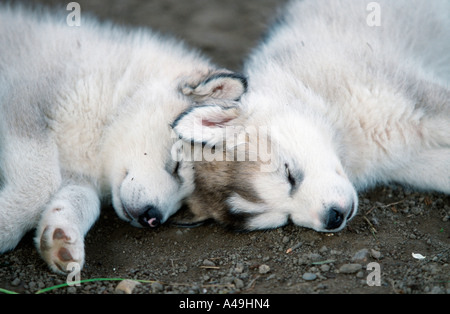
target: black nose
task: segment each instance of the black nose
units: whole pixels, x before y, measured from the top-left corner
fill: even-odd
[[[328,215],[326,219],[326,225],[325,229],[329,230],[333,230],[339,228],[342,224],[344,221],[344,216],[341,212],[337,207],[331,207],[328,212]]]
[[[138,220],[140,224],[144,227],[154,228],[158,227],[161,223],[162,216],[158,209],[152,206],[149,206],[147,210],[142,214],[139,216]]]

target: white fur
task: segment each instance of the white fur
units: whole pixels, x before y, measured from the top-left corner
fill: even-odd
[[[338,231],[356,214],[357,202],[356,190],[366,189],[380,183],[397,182],[420,189],[450,193],[450,2],[445,0],[415,0],[377,1],[381,8],[381,27],[371,27],[366,23],[368,1],[358,0],[299,0],[289,3],[275,26],[270,30],[265,41],[256,48],[246,63],[246,73],[249,78],[249,91],[242,99],[241,118],[228,121],[227,125],[269,126],[276,172],[256,172],[251,176],[252,188],[261,200],[255,204],[233,195],[228,201],[234,212],[265,212],[249,219],[247,229],[271,228],[285,224],[289,218],[297,225],[309,227],[320,231]],[[335,230],[325,228],[329,210],[334,207],[343,213],[344,220],[341,226]],[[305,175],[297,192],[290,195],[289,173],[294,171]]]
[[[0,5],[0,253],[13,249],[28,229],[37,228],[36,244],[41,254],[53,270],[63,273],[68,262],[84,263],[84,236],[98,217],[101,198],[110,197],[117,214],[134,225],[139,225],[138,218],[154,207],[162,223],[180,207],[182,199],[192,191],[192,169],[184,164],[179,165],[170,157],[171,147],[175,140],[171,133],[170,124],[177,115],[190,106],[218,98],[224,103],[236,100],[245,90],[244,79],[237,74],[217,69],[195,51],[188,50],[179,42],[164,38],[145,29],[132,30],[98,22],[82,14],[81,27],[71,27],[66,24],[67,11],[61,10],[50,13],[45,10],[29,11],[25,8]],[[208,82],[199,96],[195,89],[204,82]],[[192,90],[185,96],[181,90]]]

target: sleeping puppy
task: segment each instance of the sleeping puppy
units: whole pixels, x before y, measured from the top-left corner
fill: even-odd
[[[172,127],[182,140],[203,150],[203,156],[193,161],[195,190],[186,201],[193,215],[192,222],[211,218],[238,230],[270,229],[282,226],[289,222],[321,232],[341,231],[357,212],[358,204],[357,191],[394,181],[417,189],[450,193],[450,15],[450,2],[442,0],[430,1],[421,0],[379,1],[382,17],[382,26],[374,27],[367,23],[367,1],[355,0],[303,1],[291,1],[264,40],[247,60],[244,73],[249,79],[249,89],[236,108],[210,105],[193,108],[175,120]]]
[[[193,171],[191,166],[173,159],[170,152],[174,142],[170,123],[182,112],[191,107],[202,105],[206,102],[220,102],[222,106],[233,105],[246,89],[245,78],[238,74],[218,68],[197,52],[187,48],[180,42],[160,36],[147,29],[131,29],[100,23],[92,18],[82,19],[80,27],[70,27],[66,22],[67,11],[29,10],[21,6],[0,5],[0,253],[13,249],[28,230],[36,229],[35,241],[38,250],[51,269],[60,273],[68,272],[67,266],[74,262],[81,268],[84,262],[84,237],[99,215],[101,201],[110,202],[120,218],[135,226],[153,228],[163,223],[180,208],[183,199],[193,191]]]

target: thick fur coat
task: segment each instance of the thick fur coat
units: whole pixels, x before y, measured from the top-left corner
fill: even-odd
[[[175,140],[170,125],[177,115],[192,106],[218,101],[223,105],[233,104],[245,90],[246,82],[242,76],[216,67],[204,57],[175,40],[165,38],[146,29],[130,29],[96,21],[82,13],[80,27],[70,26],[66,23],[67,11],[63,9],[50,12],[44,9],[29,10],[20,6],[0,5],[0,253],[13,249],[27,231],[36,228],[36,246],[51,268],[64,273],[69,262],[78,262],[81,268],[84,261],[84,237],[99,215],[100,201],[110,199],[119,217],[137,226],[153,227],[166,221],[180,206],[183,198],[193,190],[193,169],[171,157],[172,145]]]
[[[247,130],[265,127],[270,131],[272,171],[261,171],[261,159],[242,162],[196,162],[196,190],[188,202],[197,220],[212,218],[241,230],[274,228],[290,222],[319,231],[339,231],[356,213],[358,201],[356,192],[381,184],[395,182],[419,189],[450,193],[450,2],[445,0],[376,1],[369,6],[366,0],[296,0],[289,3],[265,37],[246,62],[245,72],[249,80],[249,92],[242,98],[241,106],[233,109],[208,106],[195,108],[176,122],[175,131],[187,141],[207,142],[211,147],[231,138],[225,130],[233,129],[236,135],[249,134]],[[204,133],[191,131],[199,118],[209,122],[203,123]],[[258,144],[246,142],[247,155]],[[236,145],[228,145],[227,149],[234,149]]]

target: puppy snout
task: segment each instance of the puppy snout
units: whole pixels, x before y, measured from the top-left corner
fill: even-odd
[[[344,216],[339,210],[337,207],[333,207],[328,210],[328,212],[325,223],[325,229],[329,230],[333,230],[339,228],[342,224],[344,221]]]
[[[154,228],[158,227],[161,224],[162,216],[159,210],[156,208],[152,206],[148,206],[145,211],[144,213],[139,216],[138,221],[143,227]]]
[[[328,211],[324,222],[326,231],[327,230],[334,230],[340,228],[346,221],[351,219],[355,209],[355,206],[353,202],[352,205],[348,208],[341,208],[338,206],[331,206]]]

